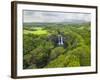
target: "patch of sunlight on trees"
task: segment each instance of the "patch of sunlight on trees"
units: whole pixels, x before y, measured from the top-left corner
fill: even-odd
[[[38,29],[34,31],[24,30],[24,34],[32,34],[37,35],[48,34],[47,30]]]

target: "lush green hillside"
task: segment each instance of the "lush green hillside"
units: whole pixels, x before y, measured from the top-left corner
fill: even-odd
[[[29,25],[24,24],[23,33],[23,40],[24,38],[23,45],[23,49],[24,47],[23,54],[23,59],[24,57],[23,64],[24,62],[23,67],[25,69],[44,68],[49,68],[66,67],[73,67],[86,66],[90,66],[91,64],[90,58],[91,54],[90,49],[90,38],[91,36],[90,23],[78,24],[69,24],[61,23],[63,24],[51,23],[44,23],[40,24],[36,23],[33,23]],[[61,41],[62,41],[64,42],[61,43]],[[60,41],[60,44],[59,42]]]

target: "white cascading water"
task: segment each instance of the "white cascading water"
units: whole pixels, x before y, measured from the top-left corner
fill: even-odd
[[[63,41],[63,37],[62,36],[58,36],[58,45],[63,45],[64,44]]]
[[[63,45],[63,39],[61,35],[61,45]]]

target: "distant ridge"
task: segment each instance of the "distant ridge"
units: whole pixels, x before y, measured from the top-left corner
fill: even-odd
[[[65,22],[24,22],[23,24],[27,26],[35,25],[40,26],[41,25],[54,24],[52,25],[57,24],[57,25],[60,24],[58,25],[63,24],[61,25],[70,24],[80,24],[89,23],[91,22],[87,22],[82,20],[69,20]]]
[[[91,21],[79,20],[73,20],[75,19],[71,20],[73,19],[69,20],[71,19],[67,20],[63,22],[24,22],[24,23],[28,24],[26,23],[30,24],[29,23],[31,24],[34,23],[38,24],[36,23],[41,24],[52,24],[50,23],[55,24],[53,23],[60,24],[66,24],[64,23],[71,24],[78,24],[85,23],[89,23]]]

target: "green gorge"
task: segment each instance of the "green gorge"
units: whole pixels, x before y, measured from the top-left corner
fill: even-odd
[[[92,65],[91,64],[91,39],[91,26],[89,22],[85,23],[81,23],[77,24],[73,23],[74,24],[60,23],[24,23],[23,30],[23,69],[27,69],[50,68],[70,67],[88,66]]]

